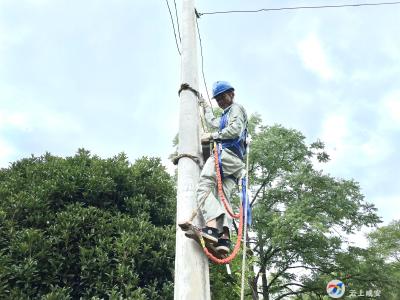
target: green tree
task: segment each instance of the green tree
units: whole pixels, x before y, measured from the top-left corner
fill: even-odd
[[[399,265],[400,263],[400,220],[398,220],[390,223],[389,225],[381,227],[368,235],[371,246],[371,248],[376,250],[380,255],[391,263]]]
[[[93,155],[81,148],[75,156],[63,158],[53,156],[48,153],[40,157],[31,157],[12,163],[10,167],[0,170],[0,296],[9,299],[172,299],[173,289],[175,193],[174,182],[161,164],[159,159],[143,157],[131,165],[124,153],[106,160]]]
[[[389,225],[380,227],[368,235],[370,246],[368,249],[366,258],[361,260],[361,266],[364,267],[365,273],[358,275],[356,272],[353,278],[361,280],[358,281],[364,282],[367,276],[375,275],[375,279],[370,280],[371,285],[367,287],[382,291],[382,299],[395,300],[400,298],[400,220],[397,220],[390,223]],[[373,264],[370,262],[369,257],[373,257]],[[371,271],[371,265],[377,266]]]
[[[322,274],[328,274],[329,280],[334,276],[337,268],[336,258],[343,252],[342,247],[345,242],[343,235],[354,233],[363,226],[374,226],[380,221],[373,205],[366,202],[360,191],[358,183],[353,180],[338,179],[315,169],[313,161],[317,161],[322,164],[328,161],[329,157],[324,151],[324,145],[320,140],[307,146],[304,135],[297,131],[276,125],[274,126],[260,126],[255,133],[250,156],[251,164],[250,170],[253,194],[252,202],[254,209],[254,224],[252,228],[255,234],[254,243],[254,251],[258,259],[256,265],[259,270],[251,282],[257,282],[261,278],[261,287],[253,286],[254,289],[259,289],[264,299],[269,299],[269,295],[274,295],[274,299],[284,299],[289,296],[306,294],[325,295],[326,282],[318,281]]]
[[[367,248],[351,247],[336,256],[336,264],[334,273],[335,277],[340,279],[346,283],[346,295],[350,295],[351,292],[358,294],[362,291],[362,294],[368,294],[380,299],[395,300],[400,298],[399,289],[400,291],[400,263],[399,259],[400,245],[400,221],[395,221],[387,226],[380,227],[368,235],[369,245]],[[321,281],[321,284],[330,280],[329,274],[320,274],[319,278],[314,279],[316,282]]]
[[[357,182],[333,177],[315,168],[316,162],[322,165],[330,160],[324,149],[324,145],[320,140],[308,145],[305,141],[305,137],[297,130],[287,129],[279,125],[263,126],[259,115],[253,115],[250,119],[249,130],[253,139],[251,146],[249,174],[252,193],[253,221],[250,244],[254,254],[250,259],[255,271],[248,270],[246,297],[250,299],[258,299],[260,294],[266,299],[283,299],[308,297],[308,299],[319,299],[326,296],[326,283],[335,278],[346,279],[346,262],[356,261],[357,255],[346,247],[345,234],[355,233],[363,226],[376,226],[380,221],[374,206],[365,201]],[[240,276],[226,274],[223,269],[214,267],[211,274],[213,278],[218,278],[224,284],[212,282],[212,288],[217,287],[221,299],[238,290]]]

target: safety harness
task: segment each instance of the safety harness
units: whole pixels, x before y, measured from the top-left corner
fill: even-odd
[[[243,160],[243,158],[246,153],[246,146],[247,148],[246,139],[248,134],[247,132],[247,128],[245,128],[241,133],[239,137],[232,139],[226,139],[222,140],[220,144],[222,149],[228,149],[234,153],[241,159]],[[224,111],[221,117],[221,118],[219,126],[219,129],[220,133],[228,124],[229,118],[229,113],[232,107],[231,105],[229,108]]]
[[[218,157],[218,162],[221,175],[222,178],[226,178],[223,173],[222,162],[222,150],[227,149],[231,151],[242,160],[246,153],[247,143],[246,145],[247,131],[246,127],[237,138],[231,139],[223,139],[217,143]],[[219,133],[228,125],[229,117],[229,113],[232,107],[231,106],[225,110],[222,115],[220,120],[219,129]],[[227,178],[230,178],[237,182],[237,178],[232,175],[228,175]]]

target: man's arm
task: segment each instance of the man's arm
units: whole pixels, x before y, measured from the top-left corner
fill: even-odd
[[[206,106],[204,109],[204,113],[206,122],[212,131],[218,130],[220,121],[220,117],[215,117],[212,110],[210,106]]]
[[[203,97],[203,96],[200,95],[199,102],[199,104],[203,110],[206,122],[212,131],[218,130],[220,121],[220,118],[215,116],[212,109]]]
[[[247,115],[243,107],[242,107],[238,104],[233,103],[231,108],[229,112],[228,124],[227,125],[222,131],[219,131],[217,135],[213,134],[214,139],[231,139],[238,138],[247,125]]]

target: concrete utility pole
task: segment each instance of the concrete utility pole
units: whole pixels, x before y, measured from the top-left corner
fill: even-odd
[[[174,300],[210,300],[209,270],[208,261],[201,249],[195,242],[185,237],[181,230],[177,225],[176,239],[175,274]],[[194,94],[188,90],[183,90],[180,95],[179,134],[179,143],[178,150],[179,154],[188,154],[201,158],[201,150],[199,134],[199,115],[198,100]],[[183,12],[182,17],[183,21],[182,40],[181,71],[182,83],[187,83],[196,90],[198,90],[198,76],[196,32],[196,20],[194,4],[194,0],[183,0]],[[177,214],[177,223],[187,221],[190,217],[193,211],[197,207],[196,194],[196,187],[199,179],[200,169],[198,165],[191,159],[187,157],[183,157],[179,160],[178,167]],[[198,217],[193,221],[198,224],[199,220]]]

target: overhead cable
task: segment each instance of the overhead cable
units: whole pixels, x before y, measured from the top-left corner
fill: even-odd
[[[179,22],[177,10],[176,1],[174,0],[175,13],[177,26],[179,39],[181,43],[181,36]]]
[[[199,16],[206,15],[226,14],[235,13],[256,13],[263,12],[278,11],[289,10],[312,9],[320,9],[335,8],[354,7],[371,6],[394,5],[400,4],[400,0],[395,2],[390,2],[368,3],[357,3],[351,4],[331,5],[309,6],[284,7],[274,8],[265,8],[254,10],[236,10],[218,11],[214,11],[208,12],[198,13]]]
[[[197,17],[196,18],[196,23],[198,35],[200,48],[201,62],[201,68],[203,80],[207,95],[207,97],[211,107],[212,107],[212,104],[210,98],[206,81],[204,70],[204,63],[203,50],[202,41],[201,37],[200,32],[198,21],[198,13],[199,12],[195,11]]]
[[[171,21],[173,29],[173,31],[175,39],[176,45],[179,55],[181,55],[181,54],[178,44],[176,32],[173,18],[170,7],[168,1],[169,0],[165,0],[169,11]]]

